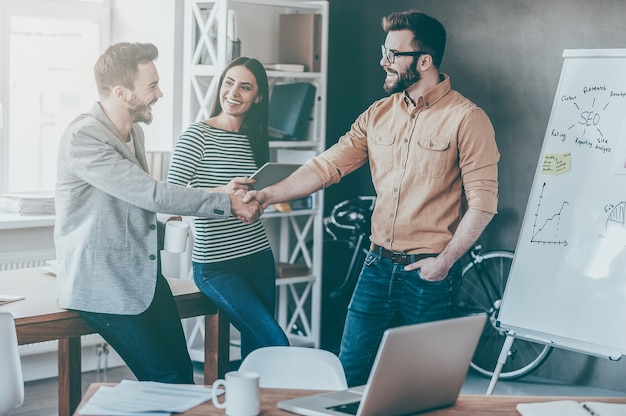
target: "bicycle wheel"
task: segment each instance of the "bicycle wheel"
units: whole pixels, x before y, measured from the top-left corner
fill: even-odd
[[[485,376],[491,377],[495,368],[507,334],[495,325],[502,297],[513,258],[513,252],[507,251],[492,251],[481,254],[475,259],[467,264],[462,271],[462,283],[459,295],[459,308],[462,313],[469,313],[486,312],[490,320],[485,327],[474,355],[470,364],[472,369]],[[551,350],[549,346],[519,339],[515,339],[508,357],[498,378],[505,379],[514,379],[527,374],[539,366],[547,356]]]

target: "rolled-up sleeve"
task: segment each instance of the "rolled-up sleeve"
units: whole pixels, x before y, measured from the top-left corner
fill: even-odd
[[[366,128],[368,112],[365,112],[355,121],[348,133],[341,137],[337,143],[318,156],[310,160],[306,163],[316,174],[325,188],[340,181],[345,176],[354,171],[366,163],[368,157]]]
[[[491,213],[497,213],[498,195],[498,163],[500,156],[495,139],[495,133],[489,118],[482,109],[478,108],[470,113],[460,128],[459,139],[459,163],[468,207]]]

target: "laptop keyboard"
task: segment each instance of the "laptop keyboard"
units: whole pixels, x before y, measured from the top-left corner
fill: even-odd
[[[356,415],[360,404],[360,401],[334,406],[329,407],[326,409],[353,415]]]

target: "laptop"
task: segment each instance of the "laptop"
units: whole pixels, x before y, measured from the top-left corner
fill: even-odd
[[[384,334],[368,380],[366,385],[339,391],[323,393],[281,401],[277,403],[278,408],[301,415],[316,416],[328,415],[345,416],[349,414],[360,416],[391,416],[415,413],[453,405],[459,394],[466,377],[471,359],[475,351],[486,321],[486,313],[388,329]]]

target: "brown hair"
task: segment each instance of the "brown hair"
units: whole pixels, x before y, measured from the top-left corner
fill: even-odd
[[[109,95],[113,88],[118,85],[131,89],[133,88],[137,73],[139,64],[153,61],[158,58],[158,49],[152,43],[133,43],[123,42],[109,46],[98,59],[94,67],[94,76],[100,97],[105,97]]]
[[[412,43],[416,50],[423,51],[431,55],[435,66],[439,68],[444,54],[446,42],[446,31],[442,24],[436,19],[424,13],[414,10],[399,12],[394,12],[382,18],[382,26],[386,33],[391,31],[410,30],[414,36]]]

